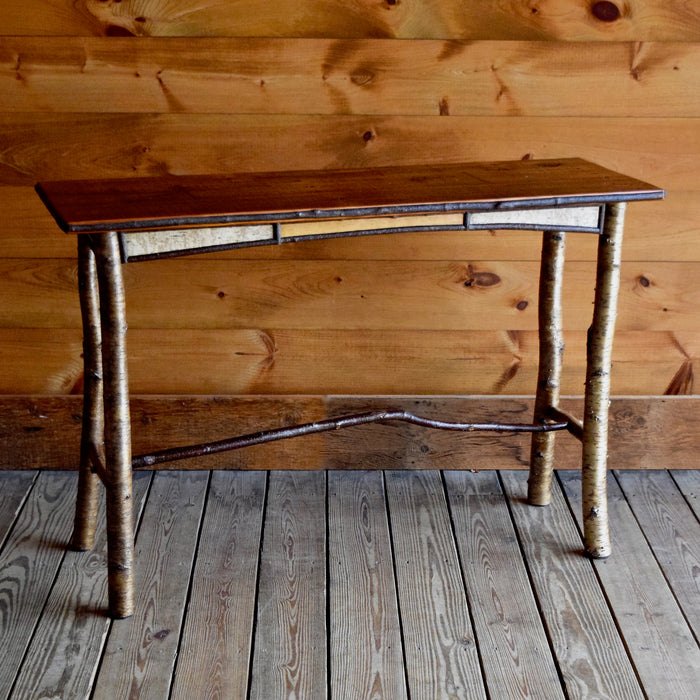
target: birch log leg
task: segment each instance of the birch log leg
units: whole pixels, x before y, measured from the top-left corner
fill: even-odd
[[[622,242],[625,208],[625,203],[607,204],[603,231],[599,240],[595,299],[592,325],[588,332],[586,385],[585,394],[582,454],[582,493],[585,549],[592,557],[601,558],[609,556],[611,552],[608,521],[606,485],[611,357],[619,287]]]
[[[533,424],[544,423],[549,409],[557,407],[559,399],[562,358],[564,350],[562,327],[561,301],[565,246],[565,232],[544,232],[543,239],[539,289],[539,366]],[[534,505],[547,506],[551,500],[551,483],[553,470],[555,433],[532,433],[530,467],[528,485],[528,502]]]
[[[102,325],[102,358],[104,374],[105,466],[106,510],[108,547],[108,579],[110,616],[123,619],[133,614],[133,547],[131,449],[128,381],[127,377],[125,301],[120,257],[116,232],[94,236],[94,249],[97,263]]]
[[[87,236],[78,236],[78,274],[83,333],[84,389],[79,480],[73,534],[70,547],[79,551],[91,549],[94,543],[98,498],[99,479],[93,469],[93,455],[101,450],[104,434],[102,387],[101,335],[98,287],[94,254]]]

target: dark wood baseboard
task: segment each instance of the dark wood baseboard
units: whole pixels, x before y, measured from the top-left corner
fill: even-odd
[[[131,401],[134,453],[225,438],[249,432],[369,410],[389,407],[449,420],[530,422],[532,411],[531,397],[492,397],[218,396],[134,396]],[[403,423],[364,426],[292,439],[201,458],[165,464],[161,468],[254,469],[493,469],[528,468],[529,436],[491,433],[460,433],[425,429]],[[611,407],[610,467],[615,469],[696,468],[700,467],[700,397],[689,396],[671,397],[614,397]],[[77,464],[82,405],[80,396],[1,396],[0,401],[0,469],[75,469]],[[580,443],[565,433],[557,438],[557,469],[579,469]],[[562,399],[562,408],[581,416],[581,398]]]

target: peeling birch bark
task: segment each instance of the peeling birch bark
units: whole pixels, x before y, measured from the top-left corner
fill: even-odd
[[[544,232],[543,239],[539,288],[539,366],[533,424],[545,423],[552,408],[556,408],[559,400],[561,371],[564,348],[562,333],[562,286],[565,250],[565,232]],[[551,484],[553,469],[555,437],[553,433],[535,433],[532,438],[528,490],[528,503],[535,505],[548,505],[551,500]]]
[[[613,339],[620,279],[621,250],[626,203],[607,204],[603,231],[599,239],[595,298],[592,324],[588,332],[587,364],[582,451],[582,494],[585,550],[594,558],[603,558],[611,554],[608,520],[606,484],[608,435],[608,414],[610,394],[610,374]]]
[[[101,334],[98,288],[94,254],[87,237],[81,235],[78,239],[78,278],[83,331],[84,393],[78,488],[73,533],[70,545],[74,550],[83,551],[92,549],[94,542],[98,502],[99,477],[93,471],[93,453],[103,444],[104,434],[102,388]]]
[[[102,328],[102,358],[104,373],[104,406],[107,528],[108,548],[108,579],[110,616],[122,619],[133,614],[133,537],[130,422],[126,348],[125,300],[117,233],[110,233],[94,236],[93,247],[96,257]]]

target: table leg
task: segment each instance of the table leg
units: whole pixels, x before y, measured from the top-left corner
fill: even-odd
[[[582,455],[582,492],[585,548],[587,553],[596,558],[608,557],[611,551],[608,522],[606,486],[607,475],[608,422],[611,358],[620,276],[621,252],[625,210],[625,203],[607,204],[603,231],[599,238],[597,270],[593,320],[588,332],[586,385],[585,394]]]
[[[71,548],[81,551],[91,549],[94,543],[98,498],[99,479],[93,468],[93,455],[102,448],[104,435],[102,388],[101,334],[97,278],[94,254],[87,236],[78,236],[78,274],[83,334],[84,391],[78,491]]]
[[[561,370],[564,345],[562,334],[562,287],[565,247],[565,232],[544,232],[543,239],[539,288],[539,366],[533,424],[545,423],[549,409],[558,407]],[[530,468],[528,484],[528,503],[535,505],[548,505],[551,500],[551,483],[553,470],[555,433],[551,432],[532,434]]]
[[[102,328],[102,359],[104,371],[105,472],[107,536],[108,540],[108,579],[110,615],[116,619],[133,615],[133,532],[132,509],[131,447],[128,380],[127,375],[125,299],[117,235],[111,232],[94,237],[93,247],[96,257]]]

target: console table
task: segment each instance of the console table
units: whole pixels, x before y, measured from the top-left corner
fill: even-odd
[[[663,190],[579,159],[403,166],[354,169],[123,179],[42,182],[36,190],[64,232],[78,234],[79,284],[83,324],[85,385],[79,483],[72,547],[82,550],[93,547],[99,480],[106,488],[109,604],[112,617],[127,617],[133,613],[133,531],[131,505],[132,470],[164,462],[315,432],[380,421],[408,421],[422,426],[454,430],[491,430],[533,433],[527,498],[531,504],[546,505],[550,499],[555,430],[567,430],[582,442],[582,477],[585,550],[594,558],[610,555],[606,497],[607,441],[611,354],[618,290],[625,203],[664,197]],[[126,315],[121,264],[246,246],[275,245],[315,238],[449,230],[469,231],[483,229],[520,229],[544,232],[539,287],[539,367],[533,423],[529,424],[472,423],[431,420],[402,411],[377,411],[262,432],[189,447],[164,449],[147,455],[132,456],[126,345]],[[584,415],[581,421],[558,408],[562,356],[561,301],[565,239],[567,231],[598,235],[598,258],[593,318],[588,337]]]

